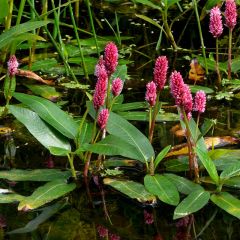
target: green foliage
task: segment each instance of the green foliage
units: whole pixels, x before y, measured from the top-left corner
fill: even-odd
[[[148,191],[152,194],[156,195],[160,200],[168,204],[176,206],[179,202],[179,194],[175,185],[164,176],[162,175],[157,174],[153,176],[149,175],[146,175],[144,178],[144,185]]]
[[[167,146],[157,155],[157,156],[154,161],[154,168],[156,169],[159,164],[164,158],[171,148],[171,145]]]

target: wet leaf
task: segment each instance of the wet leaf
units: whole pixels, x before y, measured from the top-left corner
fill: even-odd
[[[139,202],[144,203],[148,202],[151,203],[155,203],[156,201],[156,200],[155,196],[149,193],[142,184],[133,181],[123,180],[117,180],[109,178],[105,178],[104,180],[104,184],[109,185],[119,191],[131,198],[133,199],[137,199]]]
[[[65,112],[61,110],[58,106],[51,102],[45,99],[35,96],[33,96],[21,93],[14,93],[14,97],[18,100],[26,105],[33,110],[44,120],[58,131],[68,138],[74,139],[76,136],[78,128],[78,126],[74,120]]]
[[[209,157],[207,152],[200,150],[202,149],[196,148],[195,149],[195,150],[197,154],[197,155],[207,171],[210,176],[217,186],[219,183],[219,177],[215,166],[211,158]]]
[[[53,181],[49,182],[42,186],[36,189],[31,196],[26,197],[19,203],[18,210],[20,211],[24,210],[25,211],[35,209],[46,204],[47,203],[53,201],[53,200],[61,197],[70,192],[74,190],[77,184],[73,183],[67,184],[64,180],[60,179],[58,179]]]
[[[178,204],[180,199],[179,194],[175,185],[164,176],[163,175],[155,174],[154,176],[148,175],[147,174],[144,178],[144,185],[148,191],[152,194],[157,195],[158,198],[162,201],[166,203],[174,206]]]
[[[211,197],[211,201],[216,204],[216,205],[224,210],[230,214],[240,219],[240,200],[231,195],[230,193],[226,192],[221,192],[217,194],[212,194]]]
[[[238,164],[233,164],[224,170],[220,175],[220,180],[226,181],[225,180],[233,177],[238,176],[240,175],[240,162],[236,163]]]
[[[29,131],[44,147],[48,148],[51,146],[63,148],[69,150],[71,149],[70,143],[68,141],[65,137],[58,132],[43,121],[42,120],[38,115],[38,114],[26,108],[20,106],[10,105],[9,108],[10,111],[18,120],[19,121],[25,125],[25,126]]]
[[[62,202],[58,202],[53,205],[43,208],[42,212],[35,218],[26,224],[24,227],[16,229],[7,233],[8,234],[15,234],[26,233],[31,232],[35,230],[39,227],[39,225],[43,223],[48,219],[60,211],[66,204],[67,203]]]
[[[17,25],[11,28],[0,35],[0,49],[12,43],[15,39],[15,37],[19,36],[20,34],[28,32],[41,27],[51,22],[48,21],[32,21]],[[27,38],[26,40],[28,40]]]
[[[43,169],[27,170],[13,169],[11,170],[5,171],[0,171],[0,179],[6,179],[10,181],[44,181],[52,181],[57,179],[61,179],[62,180],[67,179],[71,176],[71,172],[69,171],[63,171],[56,169]]]
[[[10,194],[0,194],[0,203],[9,203],[18,202],[22,201],[25,197],[21,195],[13,193],[8,193]]]
[[[163,175],[166,177],[175,185],[179,192],[187,195],[193,192],[194,191],[199,190],[203,190],[203,189],[200,185],[193,182],[183,177],[173,174],[168,173]]]
[[[107,137],[100,141],[94,144],[86,144],[83,146],[85,150],[93,152],[99,154],[113,156],[118,155],[132,159],[135,159],[141,161],[145,163],[145,161],[142,156],[141,152],[139,152],[137,148],[132,145],[131,145],[126,141],[125,140],[113,135],[108,135]]]
[[[196,212],[205,206],[208,202],[210,198],[210,196],[209,192],[205,191],[202,188],[201,190],[197,190],[189,194],[176,208],[174,212],[174,216],[173,219],[176,219],[184,217],[192,213]]]

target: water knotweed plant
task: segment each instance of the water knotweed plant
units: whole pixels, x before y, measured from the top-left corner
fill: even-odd
[[[226,0],[225,7],[225,14],[224,12],[225,18],[225,24],[229,29],[229,40],[228,57],[228,79],[231,79],[231,62],[232,56],[231,58],[232,52],[232,33],[235,26],[237,22],[237,10],[235,0]]]
[[[216,61],[215,59],[216,65],[217,81],[217,85],[219,89],[221,85],[221,77],[219,69],[219,57],[218,42],[218,38],[222,35],[223,29],[222,17],[220,9],[218,6],[216,6],[212,8],[210,12],[210,20],[209,29],[211,33],[216,40]]]

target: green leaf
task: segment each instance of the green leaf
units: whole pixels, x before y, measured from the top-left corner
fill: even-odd
[[[229,179],[224,180],[223,185],[226,186],[234,188],[240,188],[240,178],[238,175],[237,177],[233,177]]]
[[[210,157],[209,157],[207,152],[200,150],[202,149],[196,148],[195,149],[195,150],[200,160],[204,166],[210,176],[217,186],[219,183],[219,177],[215,166],[213,162]]]
[[[93,123],[84,122],[82,127],[81,130],[79,137],[78,135],[78,140],[79,146],[81,146],[85,143],[89,143],[91,141],[92,137],[93,127]]]
[[[34,30],[50,23],[49,21],[30,21],[32,22],[28,22],[11,27],[11,28],[0,35],[0,49],[1,49],[8,45],[13,41],[14,41],[16,37],[23,33]]]
[[[221,192],[217,194],[212,194],[211,197],[211,201],[216,204],[216,205],[224,210],[230,214],[240,219],[240,200],[236,198],[227,192]]]
[[[240,175],[240,162],[236,163],[238,164],[233,164],[231,165],[227,168],[220,174],[220,178],[221,180],[225,180],[236,176]]]
[[[171,145],[166,146],[164,149],[161,150],[161,151],[157,156],[154,161],[154,168],[156,169],[158,165],[162,160],[163,158],[164,160],[164,158],[169,151],[171,147]]]
[[[83,146],[85,150],[93,152],[98,154],[114,156],[117,155],[123,156],[128,158],[133,159],[139,160],[145,162],[142,156],[134,146],[129,144],[129,143],[118,137],[113,135],[108,135],[107,137],[100,141],[94,144],[90,145],[91,144],[86,144]]]
[[[127,66],[125,65],[118,65],[114,73],[112,74],[111,79],[119,78],[124,82],[127,78],[128,77],[127,72]]]
[[[127,112],[119,111],[118,114],[128,120],[135,121],[149,121],[149,116],[148,112],[132,111]],[[174,121],[178,121],[179,120],[179,116],[177,114],[173,113],[159,113],[161,114],[157,114],[156,118],[156,122],[165,122],[170,121],[170,122]]]
[[[26,84],[24,85],[28,88],[35,94],[45,98],[51,101],[55,102],[61,95],[59,92],[57,92],[55,88],[50,86],[44,85],[34,85]]]
[[[58,202],[53,205],[47,207],[43,209],[43,211],[35,218],[26,224],[24,227],[16,229],[7,233],[8,234],[15,234],[26,233],[31,232],[35,230],[39,227],[39,225],[43,223],[48,219],[57,213],[65,206],[66,206],[66,203],[62,202]]]
[[[70,143],[67,140],[67,139],[54,129],[43,121],[41,119],[36,113],[26,108],[20,106],[10,105],[9,108],[10,111],[18,120],[19,121],[25,125],[25,126],[29,131],[44,147],[48,148],[51,146],[63,148],[69,150],[71,149]]]
[[[68,150],[63,148],[57,147],[51,147],[50,145],[49,150],[52,155],[61,156],[67,156],[71,151]]]
[[[203,189],[200,185],[193,182],[183,177],[173,174],[168,173],[163,175],[166,177],[175,185],[179,192],[187,195],[193,192],[194,191],[199,190],[203,190]]]
[[[167,3],[167,8],[171,7],[171,6],[180,1],[181,0],[168,0]]]
[[[189,86],[192,93],[196,93],[197,91],[202,90],[207,94],[215,93],[214,92],[214,90],[208,87],[196,85],[187,85]]]
[[[154,158],[154,151],[152,146],[146,136],[142,134],[139,130],[123,118],[116,114],[112,112],[111,111],[106,128],[109,133],[123,139],[131,145],[136,149],[136,154],[142,157],[137,160],[145,161],[145,162],[149,161],[153,156]]]
[[[56,169],[41,169],[29,170],[11,169],[13,170],[4,171],[0,171],[0,179],[6,179],[10,181],[52,181],[57,179],[61,179],[61,180],[70,178],[71,176],[71,172],[69,171],[63,171]]]
[[[192,213],[196,212],[205,206],[208,202],[210,198],[210,193],[201,189],[202,190],[197,190],[189,194],[176,208],[174,212],[174,216],[173,219],[176,219],[184,217]]]
[[[201,130],[202,136],[205,136],[209,131],[215,124],[214,120],[212,119],[205,118],[203,123],[201,127]]]
[[[189,166],[188,161],[186,158],[181,158],[183,159],[170,159],[165,162],[164,161],[164,166],[165,166],[167,171],[178,172],[187,171],[189,170]]]
[[[26,105],[33,110],[44,120],[58,131],[68,138],[74,139],[76,136],[78,128],[78,126],[74,120],[65,112],[61,110],[58,106],[53,103],[52,102],[42,98],[21,93],[14,93],[14,97],[18,100]]]
[[[135,14],[136,16],[137,17],[146,21],[160,29],[163,30],[163,27],[160,25],[155,21],[148,17],[144,15]]]
[[[74,183],[67,184],[64,180],[60,179],[59,179],[49,182],[42,186],[36,189],[31,196],[27,197],[20,202],[18,208],[19,211],[24,210],[30,210],[35,209],[45,204],[65,195],[66,194],[72,191],[76,188],[76,184]]]
[[[22,201],[25,197],[21,195],[13,193],[9,193],[7,194],[0,194],[0,203],[9,203],[18,202]]]
[[[148,106],[146,101],[142,102],[134,102],[122,104],[114,104],[112,110],[115,111],[127,111],[139,109],[146,109]]]
[[[148,175],[147,174],[144,178],[144,184],[147,190],[152,194],[157,195],[160,200],[168,204],[176,206],[179,202],[179,194],[175,185],[164,176],[163,175],[155,174],[154,176]]]
[[[49,68],[57,66],[58,63],[56,59],[54,58],[48,58],[50,59],[45,59],[34,62],[31,67],[31,71],[38,71],[42,70],[46,68]],[[28,70],[28,66],[26,66],[21,69],[25,69]]]
[[[160,6],[159,6],[155,4],[151,1],[147,0],[135,0],[135,2],[143,4],[150,7],[154,9],[161,10]]]
[[[133,181],[123,180],[117,180],[109,178],[105,178],[104,180],[104,184],[109,185],[119,191],[131,198],[134,199],[138,199],[136,200],[142,203],[147,202],[155,203],[156,201],[156,200],[155,196],[149,193],[142,184]]]
[[[11,99],[16,87],[16,79],[14,75],[11,79],[7,73],[5,80],[4,81],[4,95],[5,99],[9,99],[7,100]]]

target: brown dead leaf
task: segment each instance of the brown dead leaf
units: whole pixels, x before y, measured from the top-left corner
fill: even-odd
[[[193,59],[191,62],[190,66],[191,68],[189,72],[189,76],[188,77],[189,79],[194,81],[194,85],[197,82],[202,82],[204,81],[205,71],[202,66],[198,63],[197,59]]]

